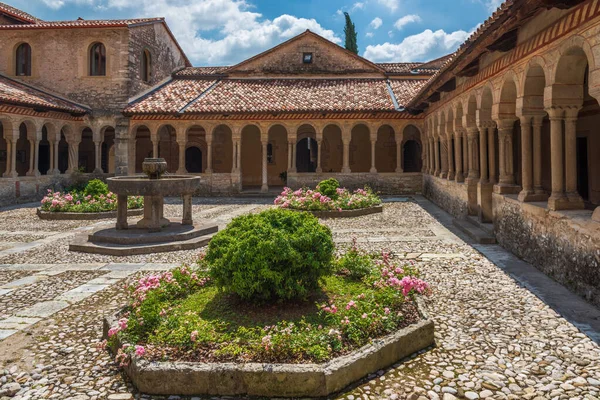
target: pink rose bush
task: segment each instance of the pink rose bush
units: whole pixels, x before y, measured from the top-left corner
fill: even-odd
[[[70,193],[56,192],[49,189],[46,195],[41,201],[41,209],[45,211],[56,212],[78,212],[82,213],[89,212],[97,212],[112,211],[117,209],[117,195],[111,192],[94,196],[90,195],[86,195],[82,192],[72,192]],[[143,197],[139,196],[130,196],[128,199],[128,209],[143,208]]]
[[[376,206],[381,204],[380,198],[368,188],[353,191],[343,188],[337,188],[334,195],[330,197],[316,190],[304,188],[293,191],[290,187],[285,187],[282,193],[275,199],[274,204],[282,208],[310,211],[334,211],[349,210],[365,208]]]

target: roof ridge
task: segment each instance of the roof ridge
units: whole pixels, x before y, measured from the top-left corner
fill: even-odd
[[[29,22],[34,24],[42,20],[22,10],[2,2],[0,2],[0,11],[4,12],[11,15],[11,17],[21,20],[25,22]]]
[[[178,114],[183,114],[187,108],[191,107],[191,106],[215,88],[221,81],[221,79],[217,79],[217,80],[201,93],[193,99],[191,101],[178,111]]]
[[[399,104],[391,86],[390,80],[388,79],[386,79],[385,83],[389,94],[391,98],[393,104],[396,111],[404,111],[404,108],[399,106]]]

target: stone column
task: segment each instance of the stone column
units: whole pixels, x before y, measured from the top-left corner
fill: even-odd
[[[435,160],[435,165],[434,176],[439,176],[441,172],[440,163],[440,141],[437,137],[434,140],[435,156],[434,154]]]
[[[6,137],[7,149],[7,166],[6,171],[3,176],[5,177],[16,178],[18,175],[16,169],[16,144],[18,136],[18,129],[14,132],[12,137]]]
[[[211,173],[213,172],[212,165],[212,138],[208,139],[208,133],[207,135],[207,166],[205,170],[206,173]]]
[[[117,215],[116,230],[124,230],[128,229],[127,216],[127,195],[123,195],[119,194],[117,197]]]
[[[463,177],[466,178],[468,174],[469,170],[468,143],[468,138],[467,131],[463,129],[462,136],[462,151],[463,173]]]
[[[496,180],[496,162],[495,139],[495,127],[493,123],[487,128],[487,136],[488,138],[487,142],[488,146],[488,150],[489,182],[493,184],[497,183]]]
[[[534,191],[539,201],[543,201],[547,197],[542,185],[542,174],[541,133],[543,122],[543,116],[534,116],[533,119],[533,181]]]
[[[474,127],[475,128],[469,128],[468,133],[468,160],[469,166],[468,181],[472,183],[476,183],[479,178],[479,159],[477,156],[478,152],[478,144],[477,140],[478,134],[478,128]]]
[[[78,169],[79,149],[80,141],[76,141],[72,139],[68,141],[69,152],[68,169],[70,173],[76,172]]]
[[[448,180],[454,180],[455,178],[455,167],[454,150],[452,145],[453,143],[453,133],[449,131],[447,140],[448,146],[448,151],[447,149],[448,157],[448,174],[447,176]]]
[[[129,165],[129,119],[118,119],[115,129],[115,137],[114,141],[115,151],[115,175],[118,176],[128,175],[130,171],[132,175],[135,174],[135,136],[132,141],[133,161],[133,165]]]
[[[440,138],[441,164],[441,172],[439,176],[439,177],[444,179],[448,177],[448,139],[442,136]]]
[[[585,208],[583,200],[579,194],[577,188],[577,165],[576,142],[576,128],[579,109],[577,108],[571,108],[566,111],[565,124],[565,174],[566,180],[565,184],[566,194],[570,204],[568,208],[577,209],[583,209]]]
[[[396,167],[395,172],[398,173],[403,173],[402,160],[402,141],[403,139],[401,135],[395,135],[396,149]],[[429,156],[427,146],[424,147],[425,158],[428,162]],[[425,165],[427,164],[427,162],[426,161]]]
[[[351,172],[349,164],[349,160],[350,142],[351,138],[347,135],[342,134],[343,148],[343,162],[342,173],[349,173]]]
[[[185,194],[182,196],[183,204],[183,208],[182,225],[193,225],[192,210],[192,195],[190,194]]]
[[[322,138],[317,137],[317,162],[316,173],[322,173]]]
[[[514,121],[510,120],[504,120],[499,123],[499,170],[500,175],[499,180],[499,186],[513,186],[515,183],[514,175],[513,152],[513,129]]]
[[[37,169],[34,164],[36,164],[35,161],[37,157],[36,146],[36,141],[39,146],[39,141],[36,140],[32,138],[33,139],[28,139],[30,146],[29,168],[26,174],[26,176],[36,176],[39,175],[39,171],[37,175],[36,175],[35,170]]]
[[[547,111],[550,117],[551,131],[551,161],[552,183],[552,192],[548,202],[548,207],[552,210],[556,210],[563,209],[568,201],[565,194],[564,187],[564,183],[563,140],[562,124],[563,122],[563,109],[552,108]]]
[[[592,220],[600,223],[600,206],[594,210],[592,217]]]
[[[56,175],[60,174],[59,165],[59,143],[60,139],[58,139],[51,143],[52,151],[52,157],[51,172]]]
[[[103,171],[101,167],[101,149],[102,141],[94,141],[95,149],[95,167],[94,172],[97,173],[103,173]]]
[[[261,192],[268,192],[268,177],[267,164],[268,166],[267,159],[267,154],[268,140],[263,140],[261,141],[262,147],[262,181]]]
[[[485,184],[489,183],[488,168],[488,164],[487,133],[487,125],[483,125],[479,127],[479,146],[480,168],[480,183]]]
[[[232,137],[232,170],[231,172],[233,173],[237,171],[237,138]]]
[[[159,156],[159,137],[157,131],[156,133],[152,133],[151,131],[151,140],[153,148],[153,158],[158,158]]]
[[[376,158],[375,160],[376,154],[376,142],[377,138],[375,134],[375,136],[371,135],[370,139],[371,147],[371,167],[369,172],[372,173],[377,173],[376,164]]]
[[[520,118],[521,134],[521,165],[522,185],[522,189],[518,197],[521,202],[525,202],[529,200],[534,193],[533,189],[532,152],[531,116],[523,116]]]
[[[292,167],[293,151],[293,143],[291,142],[289,136],[288,138],[288,171],[291,171]]]
[[[238,138],[237,141],[237,151],[236,156],[237,154],[236,166],[236,170],[237,172],[241,172],[241,147],[242,145],[241,138]]]
[[[187,174],[185,155],[186,149],[186,143],[185,139],[181,139],[177,141],[179,150],[178,155],[178,168],[176,171],[177,174]]]
[[[429,168],[428,172],[430,175],[434,173],[435,168],[434,164],[435,160],[435,152],[434,150],[433,139],[429,138],[427,141],[428,150],[429,156]]]
[[[455,133],[455,144],[456,166],[456,174],[455,179],[458,184],[464,181],[463,168],[463,162],[462,158],[463,158],[462,150],[463,132],[458,130]]]

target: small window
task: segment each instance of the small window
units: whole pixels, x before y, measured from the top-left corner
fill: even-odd
[[[273,147],[272,143],[268,143],[267,146],[267,160],[268,164],[274,164]]]
[[[142,55],[141,76],[143,81],[148,83],[151,79],[151,56],[148,50],[144,50]]]
[[[106,51],[105,46],[101,43],[96,43],[91,46],[90,51],[90,76],[106,76]]]
[[[17,47],[16,54],[16,64],[15,75],[20,76],[31,76],[31,49],[30,45],[26,43],[22,43]]]
[[[308,64],[312,63],[313,59],[313,53],[303,53],[303,63]]]

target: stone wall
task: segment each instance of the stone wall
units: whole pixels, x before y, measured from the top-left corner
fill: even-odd
[[[543,203],[522,203],[512,196],[493,194],[493,205],[495,220],[494,228],[498,242],[503,246],[521,258],[531,263],[546,274],[563,284],[595,305],[600,307],[600,246],[600,224],[591,220],[592,211],[583,210],[575,211],[548,211]]]
[[[173,72],[185,66],[185,60],[183,55],[165,28],[162,24],[147,25],[137,26],[130,29],[129,58],[128,66],[129,78],[129,95],[133,96],[149,89],[167,77]],[[151,78],[149,82],[144,82],[141,76],[141,67],[144,50],[150,51],[151,59]]]
[[[423,176],[423,194],[439,206],[457,218],[465,218],[468,214],[468,188],[466,184],[439,178],[425,173]]]
[[[38,177],[29,177],[23,176],[16,178],[2,178],[0,185],[0,206],[4,206],[41,200],[46,194],[48,189],[56,190],[60,190],[82,180],[85,181],[92,179],[90,174],[79,174],[75,175],[65,174],[59,175],[46,175]]]
[[[304,173],[300,174],[296,173],[288,173],[288,177],[287,186],[292,188],[309,187],[315,187],[320,181],[330,178],[334,178],[338,180],[341,186],[351,189],[363,188],[366,185],[378,192],[385,195],[391,195],[400,194],[404,195],[421,193],[423,180],[421,173],[381,173],[377,174],[363,173],[354,173],[346,174],[338,173],[328,174]]]

